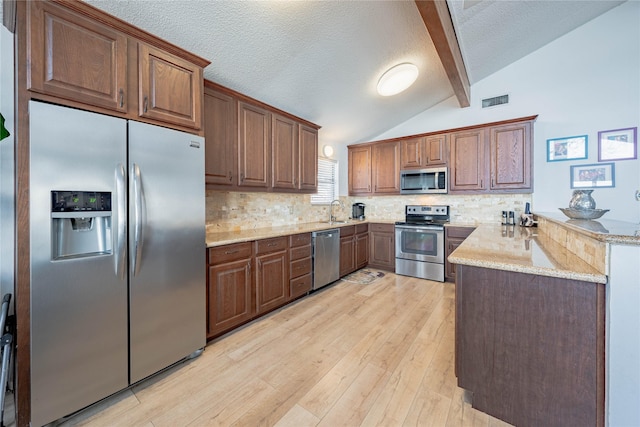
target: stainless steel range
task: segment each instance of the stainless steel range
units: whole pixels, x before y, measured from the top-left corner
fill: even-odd
[[[444,224],[449,222],[449,206],[439,205],[406,205],[405,210],[405,221],[395,223],[396,261],[395,265],[397,274],[443,282],[445,270],[444,263]]]

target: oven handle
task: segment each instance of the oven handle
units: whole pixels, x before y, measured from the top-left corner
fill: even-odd
[[[406,226],[396,225],[395,227],[397,231],[397,229],[413,231],[436,231],[444,232],[444,227],[440,226]]]

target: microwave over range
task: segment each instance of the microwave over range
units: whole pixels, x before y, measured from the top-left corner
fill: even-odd
[[[436,168],[428,168],[416,170],[402,170],[400,178],[401,189],[400,194],[444,194],[448,193],[448,180],[447,167],[438,167]]]

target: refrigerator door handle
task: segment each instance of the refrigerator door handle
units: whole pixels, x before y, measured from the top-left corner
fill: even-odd
[[[142,204],[143,195],[141,173],[139,166],[135,162],[132,166],[133,186],[134,220],[134,249],[132,259],[132,274],[134,277],[138,273],[141,260],[143,242],[142,217],[143,202]]]
[[[115,171],[115,185],[117,205],[117,229],[115,249],[115,255],[114,259],[115,263],[115,272],[117,277],[121,280],[125,280],[126,252],[126,236],[125,232],[126,224],[126,200],[125,177],[125,170],[123,164],[118,164]]]

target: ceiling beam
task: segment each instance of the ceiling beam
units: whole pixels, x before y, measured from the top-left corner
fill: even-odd
[[[462,108],[470,106],[470,85],[469,80],[462,56],[449,10],[446,0],[415,0],[416,4],[431,38],[460,105]]]

